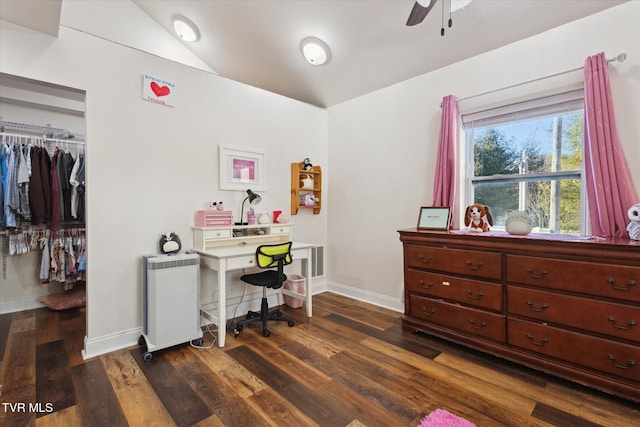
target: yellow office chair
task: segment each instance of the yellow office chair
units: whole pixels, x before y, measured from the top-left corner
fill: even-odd
[[[283,314],[278,308],[270,313],[267,300],[266,293],[266,288],[280,289],[287,278],[283,271],[283,267],[292,263],[291,249],[292,241],[287,243],[260,245],[256,251],[256,260],[257,266],[266,270],[261,272],[250,274],[246,274],[241,277],[242,281],[251,285],[263,287],[263,294],[260,313],[249,311],[245,320],[238,321],[235,332],[235,337],[242,330],[245,324],[261,321],[263,329],[263,334],[266,338],[271,334],[267,327],[267,320],[287,321],[289,327],[294,326],[294,322],[291,318],[283,316]]]

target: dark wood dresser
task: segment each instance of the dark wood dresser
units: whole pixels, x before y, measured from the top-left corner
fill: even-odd
[[[640,403],[640,242],[627,239],[584,239],[576,237],[541,235],[513,236],[503,232],[476,233],[468,231],[432,232],[412,230],[399,230],[404,252],[405,309],[402,323],[404,331],[421,331]]]

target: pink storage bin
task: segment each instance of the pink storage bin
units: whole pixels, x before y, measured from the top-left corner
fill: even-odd
[[[304,293],[305,289],[305,284],[306,280],[305,277],[297,274],[291,274],[287,275],[287,279],[284,283],[284,288],[298,293]],[[303,299],[300,299],[286,295],[284,295],[285,304],[292,308],[298,308],[302,307],[304,302]]]
[[[232,211],[217,210],[213,209],[209,209],[207,210],[198,210],[195,215],[195,222],[196,226],[203,227],[223,226],[232,225],[233,220],[232,215]]]

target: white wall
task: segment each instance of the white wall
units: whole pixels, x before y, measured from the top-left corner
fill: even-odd
[[[220,200],[237,213],[243,197],[242,192],[218,190],[218,143],[266,150],[267,184],[259,210],[290,209],[290,163],[309,157],[316,164],[327,165],[327,112],[321,109],[112,43],[63,27],[56,38],[0,21],[0,71],[7,73],[86,90],[87,177],[88,313],[86,355],[91,356],[136,342],[142,325],[141,280],[141,255],[158,253],[157,244],[161,233],[174,230],[181,236],[184,248],[190,248],[194,212],[212,200]],[[172,82],[176,85],[176,108],[170,108],[142,100],[142,77],[145,73]],[[305,212],[293,217],[295,240],[316,243],[326,242],[326,208],[319,216]]]
[[[431,205],[433,191],[433,180],[441,113],[439,106],[443,97],[452,93],[461,98],[582,66],[587,56],[604,51],[609,59],[623,51],[629,55],[625,63],[612,63],[609,68],[619,132],[636,187],[640,190],[640,165],[637,160],[640,149],[640,28],[640,2],[633,1],[527,39],[341,104],[329,109],[329,163],[331,167],[328,191],[331,195],[327,242],[329,289],[399,310],[403,309],[403,269],[402,248],[396,230],[416,226],[418,210],[421,205]],[[516,99],[527,93],[533,94],[582,84],[582,71],[489,96],[459,102],[462,114],[501,101]]]

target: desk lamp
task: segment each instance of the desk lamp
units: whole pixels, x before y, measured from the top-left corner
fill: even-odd
[[[251,206],[258,204],[262,201],[261,196],[253,192],[253,191],[249,189],[246,191],[248,195],[242,202],[241,209],[240,222],[239,222],[234,225],[245,225],[249,224],[247,222],[243,222],[243,211],[245,203],[248,199]]]

